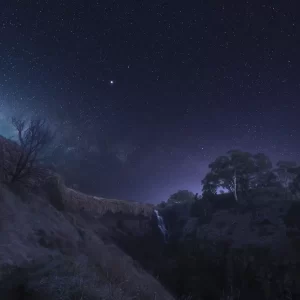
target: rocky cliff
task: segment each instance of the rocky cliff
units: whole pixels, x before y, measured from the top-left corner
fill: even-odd
[[[122,237],[132,237],[145,234],[151,231],[150,221],[153,209],[151,205],[99,198],[88,196],[64,186],[58,176],[54,176],[41,188],[33,193],[1,185],[0,190],[0,285],[1,299],[22,299],[18,297],[27,295],[28,299],[87,299],[173,299],[171,295],[163,288],[161,284],[145,271],[139,264],[115,244]]]

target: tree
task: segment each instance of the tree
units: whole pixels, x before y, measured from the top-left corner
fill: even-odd
[[[209,172],[202,181],[203,186],[202,191],[202,195],[216,195],[217,193],[218,183],[219,181],[216,174],[212,172]],[[228,189],[229,191],[229,188]]]
[[[175,193],[170,196],[167,202],[169,204],[180,203],[189,202],[193,202],[195,198],[195,194],[187,190],[179,190],[179,191]]]
[[[300,195],[300,168],[299,166],[297,167],[298,166],[291,168],[288,170],[290,174],[294,175],[293,176],[293,180],[290,182],[289,186],[289,190],[294,194],[299,197]]]
[[[255,180],[255,186],[251,187],[254,188],[263,188],[270,187],[274,188],[274,187],[278,188],[281,187],[281,183],[279,182],[277,177],[275,173],[271,171],[267,172],[258,174]]]
[[[236,201],[238,201],[238,192],[246,192],[250,189],[258,185],[258,180],[262,180],[263,176],[270,172],[272,164],[268,157],[264,154],[260,153],[253,155],[251,153],[238,150],[229,150],[226,156],[221,156],[209,165],[210,171],[202,181],[203,187],[203,192],[208,192],[216,193],[217,188],[223,188],[233,193]]]
[[[287,195],[291,184],[297,175],[296,172],[292,172],[294,171],[297,165],[297,163],[292,161],[280,161],[276,164],[277,168],[274,171],[278,179],[282,185],[285,190],[285,193],[287,197]]]
[[[250,186],[251,188],[255,188],[259,186],[260,185],[261,187],[266,186],[273,180],[274,180],[274,175],[272,172],[272,163],[270,159],[263,153],[257,153],[252,156],[253,170],[252,174],[250,176]]]
[[[5,158],[3,167],[6,180],[11,183],[17,182],[28,183],[28,181],[36,179],[37,180],[43,170],[40,164],[42,160],[44,152],[51,143],[53,141],[54,135],[47,125],[45,120],[39,119],[32,119],[28,122],[24,120],[13,117],[12,120],[12,124],[17,132],[18,143],[11,142],[10,146],[6,150],[7,157]]]

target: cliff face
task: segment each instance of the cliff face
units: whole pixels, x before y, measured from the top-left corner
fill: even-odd
[[[74,293],[87,295],[85,299],[138,299],[173,299],[171,295],[150,275],[140,267],[140,265],[124,252],[116,243],[130,236],[135,243],[136,237],[148,234],[152,229],[150,223],[153,207],[149,205],[94,197],[83,194],[64,186],[57,176],[53,178],[36,194],[19,191],[1,185],[0,192],[0,285],[1,299],[16,299],[14,295],[20,293],[28,293],[37,297],[50,297],[50,299],[67,299],[74,297]],[[59,294],[64,292],[64,297]]]
[[[102,216],[109,212],[113,214],[120,213],[125,214],[133,216],[143,216],[149,218],[153,213],[154,206],[150,204],[144,203],[132,202],[113,199],[109,199],[92,196],[84,194],[70,188],[65,188],[64,197],[65,197],[64,202],[70,211],[74,211],[83,210],[90,213],[94,213],[98,216]]]
[[[55,176],[45,185],[45,189],[49,193],[44,196],[58,209],[65,210],[73,214],[77,218],[77,222],[82,219],[92,224],[97,224],[97,230],[103,239],[117,242],[122,240],[126,244],[131,238],[131,243],[135,240],[144,239],[146,243],[148,236],[160,234],[156,231],[156,224],[154,218],[154,206],[146,203],[131,202],[114,199],[108,199],[87,195],[63,185],[59,176]]]
[[[75,214],[78,222],[83,219],[96,228],[96,232],[106,244],[114,243],[139,262],[148,270],[152,270],[152,256],[157,257],[164,247],[164,241],[160,231],[157,225],[157,220],[154,213],[154,205],[145,203],[130,202],[113,199],[108,199],[91,196],[86,195],[72,189],[66,188],[64,193],[65,197],[64,206]]]

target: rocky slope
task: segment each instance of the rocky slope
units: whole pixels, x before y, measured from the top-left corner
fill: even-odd
[[[149,205],[94,197],[85,195],[64,186],[58,177],[53,176],[44,186],[34,193],[25,192],[20,189],[13,188],[2,185],[0,191],[0,285],[1,299],[21,299],[21,295],[27,299],[105,299],[173,299],[160,283],[140,267],[140,265],[116,245],[116,241],[122,237],[136,236],[152,231],[149,221],[152,215],[153,207]]]

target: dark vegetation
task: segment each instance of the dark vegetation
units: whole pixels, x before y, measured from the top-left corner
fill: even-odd
[[[202,181],[203,189],[201,196],[186,190],[181,190],[170,196],[167,202],[163,202],[157,207],[165,221],[169,234],[168,244],[164,242],[153,218],[151,222],[153,230],[145,236],[137,236],[133,234],[115,236],[115,241],[145,268],[161,281],[173,294],[183,299],[249,300],[258,299],[266,300],[300,299],[300,226],[300,167],[293,161],[279,161],[274,169],[269,158],[263,153],[253,154],[233,149],[225,155],[219,157],[209,165],[210,170]],[[45,154],[54,137],[45,121],[39,119],[28,122],[21,120],[11,119],[19,136],[17,142],[6,140],[1,142],[1,182],[14,187],[18,186],[34,189],[42,186],[52,204],[57,210],[64,211],[60,185],[44,163]],[[282,220],[285,229],[284,234],[289,240],[289,249],[285,249],[266,243],[259,243],[264,239],[280,231],[280,226],[269,217],[259,218],[269,207],[276,218]],[[255,232],[257,241],[241,246],[233,246],[240,238],[235,232],[238,226],[245,226],[248,232]],[[20,278],[19,291],[14,290],[13,292],[24,294],[25,279],[21,278],[23,273],[18,272]],[[61,288],[71,295],[77,283],[72,281],[71,288]],[[226,217],[222,220],[213,221],[220,212]],[[251,215],[251,220],[241,225],[240,220]],[[81,299],[81,289],[76,296],[63,299]],[[221,239],[214,236],[217,231]],[[225,227],[228,233],[223,234]],[[33,299],[29,294],[27,299]],[[205,231],[206,235],[200,235]]]
[[[229,152],[224,156],[219,157],[209,165],[210,170],[203,180],[203,192],[202,196],[194,195],[188,191],[179,191],[171,196],[169,200],[158,205],[159,211],[163,216],[170,235],[170,242],[164,246],[163,257],[157,261],[153,255],[152,268],[163,283],[179,296],[191,299],[222,299],[241,300],[264,299],[300,299],[299,285],[300,281],[300,255],[298,255],[300,248],[300,188],[300,169],[295,162],[279,161],[274,169],[270,160],[265,154],[254,154],[235,150]],[[285,227],[285,235],[289,240],[288,246],[283,249],[274,245],[260,242],[266,237],[274,235],[280,230],[278,225],[273,225],[273,216],[280,225],[281,219]],[[238,241],[240,237],[234,235],[235,226],[243,226],[248,227],[249,232],[257,230],[256,237],[257,241],[238,247],[232,245]],[[219,239],[211,236],[218,229],[221,233],[224,228],[228,228],[227,236]],[[251,222],[240,225],[238,216],[246,216],[251,215]],[[213,223],[212,219],[221,212],[225,217],[225,221]],[[206,238],[197,234],[197,230],[201,231],[205,226],[208,233]],[[192,222],[189,231],[185,232],[188,222]],[[294,253],[291,257],[285,253]],[[259,215],[267,215],[260,219]]]

